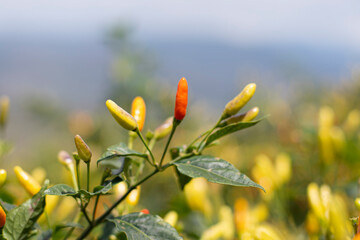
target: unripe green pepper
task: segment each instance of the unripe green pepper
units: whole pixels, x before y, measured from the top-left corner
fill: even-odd
[[[111,114],[118,123],[124,128],[131,131],[135,131],[138,127],[138,125],[134,117],[132,116],[127,112],[111,100],[107,100],[106,103],[106,105]]]
[[[89,162],[91,160],[92,154],[92,153],[90,149],[83,139],[78,135],[76,135],[74,139],[75,140],[75,144],[78,152],[79,157],[85,162]]]
[[[245,87],[234,99],[227,103],[227,104],[224,111],[225,116],[230,116],[234,115],[251,99],[254,94],[256,90],[256,85],[255,83],[251,83],[246,86]]]
[[[158,140],[163,138],[167,136],[171,132],[173,125],[173,117],[168,117],[170,118],[166,119],[164,123],[157,128],[155,129],[154,134],[154,138]]]
[[[255,107],[244,113],[233,116],[223,121],[219,126],[220,127],[222,127],[231,124],[241,122],[247,122],[253,120],[257,116],[259,112],[259,108],[257,107]]]

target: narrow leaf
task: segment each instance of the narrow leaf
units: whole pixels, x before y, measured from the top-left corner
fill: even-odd
[[[235,132],[243,129],[248,128],[255,125],[261,121],[263,119],[260,119],[260,120],[248,122],[241,122],[228,125],[216,131],[209,136],[206,141],[205,146],[206,146],[210,144],[216,140],[222,137]]]
[[[65,184],[58,184],[48,189],[44,192],[44,194],[49,195],[68,196],[76,197],[80,197],[80,195],[82,195],[87,198],[90,198],[97,195],[103,195],[108,194],[108,193],[112,188],[112,182],[108,182],[105,186],[97,186],[94,190],[94,192],[90,192],[82,189],[77,192],[71,187]]]
[[[65,184],[58,184],[56,185],[51,187],[44,192],[46,195],[50,195],[67,196],[73,196],[77,194],[77,192],[71,187]]]
[[[250,179],[244,174],[240,173],[233,165],[226,161],[222,159],[211,156],[193,156],[193,157],[181,160],[174,162],[179,172],[193,178],[200,177],[205,177],[208,181],[221,184],[237,186],[246,187],[256,187],[261,189],[265,191],[263,187],[257,184]]]
[[[141,153],[128,148],[125,143],[119,143],[119,144],[111,146],[103,153],[97,163],[98,164],[102,161],[106,160],[107,159],[112,159],[112,160],[117,157],[135,156],[145,158],[149,157],[146,155],[148,154]]]

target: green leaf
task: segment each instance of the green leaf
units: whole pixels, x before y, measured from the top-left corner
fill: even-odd
[[[48,230],[44,232],[43,232],[38,236],[37,240],[50,240],[52,238],[53,232],[51,229],[49,230]]]
[[[44,192],[48,184],[47,180],[44,185],[39,192],[30,199],[19,206],[9,211],[7,215],[6,222],[4,226],[3,233],[4,237],[8,240],[15,240],[28,239],[28,235],[39,217],[43,213],[45,205],[45,197]]]
[[[67,196],[73,196],[77,194],[77,192],[71,187],[65,184],[58,184],[51,187],[44,192],[44,194],[49,195]]]
[[[90,198],[97,195],[103,195],[108,194],[108,193],[112,188],[112,182],[108,182],[105,186],[97,186],[94,190],[94,192],[90,192],[82,189],[77,192],[71,187],[65,184],[58,184],[52,187],[51,187],[44,192],[44,194],[48,195],[52,195],[65,196],[79,197],[82,195],[87,198]]]
[[[149,157],[146,155],[148,154],[141,153],[128,148],[125,143],[119,143],[119,144],[111,146],[102,154],[100,158],[97,162],[97,164],[105,160],[114,160],[114,158],[120,157],[135,156],[145,158]]]
[[[248,187],[256,187],[261,189],[265,191],[263,187],[255,183],[244,174],[240,173],[233,165],[226,161],[222,159],[211,156],[195,156],[177,161],[173,163],[181,173],[193,178],[200,177],[205,177],[208,181],[216,183],[235,186]]]
[[[216,140],[222,137],[235,132],[243,129],[248,128],[255,125],[261,121],[263,119],[260,119],[256,121],[246,122],[241,122],[228,125],[216,131],[209,136],[206,141],[205,146],[207,146]]]
[[[0,204],[6,213],[7,213],[11,210],[17,207],[17,206],[3,201],[1,200],[0,199]]]
[[[128,240],[136,240],[140,239],[145,240],[178,240],[183,239],[172,226],[167,223],[162,219],[158,216],[147,214],[140,213],[132,213],[122,216],[107,220],[115,223],[116,227],[119,232],[124,232]]]
[[[175,171],[177,178],[178,183],[181,190],[183,190],[185,185],[189,182],[192,178],[188,176],[183,174],[176,168],[175,167]]]
[[[83,229],[84,228],[81,224],[77,223],[75,223],[69,222],[71,223],[62,224],[55,226],[55,230],[54,231],[56,232],[62,229],[67,228],[79,228]]]
[[[108,194],[108,193],[112,188],[112,184],[110,181],[107,185],[103,186],[98,186],[94,188],[94,192],[89,192],[85,190],[79,190],[79,193],[83,194],[84,196],[89,198],[98,195],[104,195]]]

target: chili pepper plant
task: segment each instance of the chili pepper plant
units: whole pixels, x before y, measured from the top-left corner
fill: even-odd
[[[31,194],[32,198],[17,206],[1,202],[0,221],[2,229],[1,238],[10,240],[15,239],[29,239],[35,236],[39,239],[87,239],[91,236],[100,235],[98,239],[184,239],[170,223],[156,215],[152,215],[147,209],[137,212],[123,213],[119,211],[115,211],[122,202],[126,201],[131,205],[139,201],[140,187],[145,181],[151,181],[152,177],[170,169],[174,169],[181,189],[193,178],[204,178],[211,182],[238,187],[254,187],[265,191],[263,187],[254,182],[227,161],[214,156],[204,154],[205,150],[218,142],[222,137],[253,126],[261,120],[254,120],[260,110],[256,107],[244,113],[237,114],[252,97],[255,92],[256,85],[252,83],[247,85],[234,99],[229,102],[213,127],[194,139],[190,143],[168,149],[171,141],[186,115],[188,100],[188,84],[186,78],[179,80],[175,103],[174,115],[166,120],[153,131],[148,132],[144,138],[142,131],[145,122],[146,108],[144,98],[136,97],[132,104],[131,115],[112,100],[106,100],[106,105],[110,113],[120,126],[129,132],[129,140],[127,144],[122,142],[109,147],[105,151],[97,161],[98,170],[103,172],[99,185],[90,190],[93,184],[90,174],[90,163],[92,159],[92,151],[82,137],[77,134],[74,139],[77,151],[71,155],[64,151],[59,152],[58,159],[66,168],[72,176],[72,186],[64,184],[49,185],[49,180],[41,186],[28,174],[18,166],[15,167],[16,176],[25,189]],[[49,196],[70,197],[75,199],[80,211],[71,222],[58,226],[54,226],[48,229],[41,229],[37,223],[42,215],[48,216],[46,207],[50,200]],[[105,207],[105,211],[99,212],[99,205],[101,198],[113,193],[113,189],[118,186],[122,186],[123,191],[116,200]],[[156,157],[152,152],[158,141],[167,137],[167,141],[161,155]],[[133,149],[133,142],[137,137],[144,146],[143,150]],[[80,174],[86,174],[86,182],[81,181]],[[83,163],[86,167],[86,172],[81,171]],[[170,154],[170,161],[166,160],[166,154]]]

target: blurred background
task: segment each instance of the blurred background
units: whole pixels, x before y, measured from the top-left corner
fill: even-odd
[[[306,239],[305,228],[308,207],[306,190],[309,183],[328,184],[333,190],[343,194],[350,215],[357,215],[353,201],[358,195],[357,179],[359,175],[359,104],[360,30],[357,25],[360,21],[359,2],[354,0],[346,1],[325,0],[311,1],[262,0],[248,1],[161,1],[61,1],[5,1],[0,5],[0,95],[8,95],[11,103],[8,123],[2,137],[13,147],[2,158],[2,166],[12,174],[12,166],[19,164],[29,171],[40,166],[48,171],[48,176],[53,183],[61,182],[65,171],[58,171],[57,154],[59,150],[74,151],[73,136],[78,133],[88,142],[96,159],[110,145],[127,140],[128,134],[116,125],[105,107],[105,100],[111,98],[130,112],[131,100],[139,95],[145,99],[147,106],[147,118],[144,130],[155,128],[172,114],[177,81],[184,76],[188,79],[190,101],[187,115],[173,145],[188,143],[217,120],[227,102],[235,96],[247,83],[256,82],[257,91],[248,108],[256,106],[260,107],[260,116],[269,116],[255,127],[225,139],[211,152],[229,161],[253,179],[269,185],[256,168],[257,164],[266,166],[280,155],[290,159],[292,178],[281,184],[282,194],[275,194],[279,198],[265,197],[256,190],[210,186],[216,192],[223,192],[224,199],[216,200],[217,205],[225,204],[233,208],[235,201],[240,198],[253,204],[265,202],[269,209],[269,222],[286,232],[301,232],[298,236]],[[173,187],[176,183],[169,172],[170,184],[160,179],[155,179],[168,194],[148,204],[149,192],[160,190],[149,185],[140,204],[159,215],[174,208],[182,193]],[[195,237],[202,233],[192,232]]]

